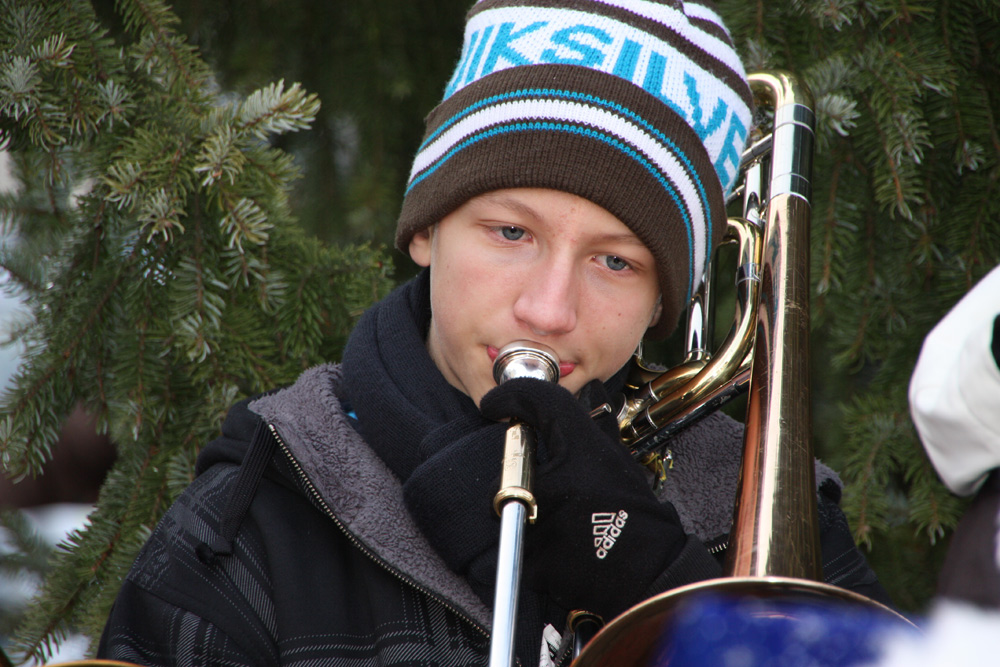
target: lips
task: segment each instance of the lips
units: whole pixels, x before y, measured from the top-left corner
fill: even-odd
[[[569,375],[573,372],[577,365],[575,362],[567,361],[561,361],[560,359],[559,364],[560,378],[563,378]],[[491,362],[495,361],[500,349],[489,344],[486,349]]]

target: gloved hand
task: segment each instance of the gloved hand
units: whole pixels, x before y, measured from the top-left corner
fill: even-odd
[[[655,580],[679,554],[687,540],[673,506],[656,500],[644,471],[618,439],[614,416],[590,418],[589,411],[607,400],[602,383],[596,380],[585,386],[579,401],[561,386],[532,379],[513,379],[487,393],[480,402],[483,415],[491,419],[515,418],[534,427],[539,441],[538,464],[533,491],[539,504],[536,524],[526,527],[523,578],[525,586],[549,595],[566,610],[585,609],[609,619],[641,600]]]
[[[493,509],[492,501],[499,488],[505,425],[489,421],[477,414],[456,420],[431,431],[416,445],[421,462],[403,484],[404,499],[410,513],[430,543],[451,569],[466,578],[485,605],[492,606],[500,528],[500,521]]]

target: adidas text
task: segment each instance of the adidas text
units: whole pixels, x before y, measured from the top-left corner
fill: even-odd
[[[625,525],[628,515],[623,509],[616,513],[592,513],[592,520],[594,543],[598,559],[604,559],[615,544]]]

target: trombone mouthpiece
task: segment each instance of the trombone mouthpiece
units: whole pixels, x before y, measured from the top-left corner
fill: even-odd
[[[500,349],[493,366],[493,376],[498,385],[508,380],[518,378],[532,378],[550,382],[558,382],[560,375],[558,359],[554,351],[544,345],[527,341],[513,341]]]

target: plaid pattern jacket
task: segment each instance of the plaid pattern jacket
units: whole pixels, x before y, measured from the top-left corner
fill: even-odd
[[[150,665],[275,665],[360,667],[369,665],[446,666],[484,665],[488,662],[490,613],[463,579],[451,571],[425,540],[405,509],[400,483],[354,430],[337,397],[342,377],[339,366],[329,365],[310,369],[291,387],[238,404],[230,411],[220,437],[207,446],[198,460],[198,477],[169,510],[147,541],[123,584],[98,647],[99,657]],[[719,414],[691,427],[671,443],[675,464],[663,492],[676,506],[686,530],[708,544],[728,532],[738,468],[741,426]],[[840,483],[828,468],[817,466],[826,580],[884,600],[884,593],[854,543],[838,506]],[[536,665],[537,655],[519,657],[520,665]]]

